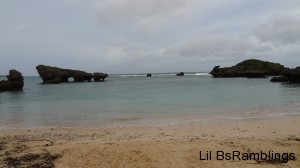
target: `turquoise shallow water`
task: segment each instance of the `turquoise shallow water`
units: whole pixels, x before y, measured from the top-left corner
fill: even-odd
[[[291,115],[300,115],[300,85],[295,84],[271,83],[268,79],[226,78],[213,78],[209,75],[202,73],[192,73],[182,77],[178,77],[172,74],[154,74],[152,78],[148,78],[143,75],[112,75],[104,82],[68,83],[56,85],[41,85],[41,79],[38,77],[26,77],[24,91],[16,92],[4,92],[0,93],[0,128],[71,126],[97,126],[114,123],[123,124],[154,124],[169,124],[184,118],[205,118],[210,117],[232,119],[254,118]]]

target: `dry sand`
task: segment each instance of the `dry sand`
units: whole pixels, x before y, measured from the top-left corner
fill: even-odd
[[[87,167],[167,167],[246,167],[300,167],[300,116],[291,116],[278,118],[243,120],[217,120],[199,121],[195,120],[180,124],[169,126],[140,126],[105,128],[59,128],[29,129],[4,129],[0,130],[0,167],[54,167],[62,168]],[[230,152],[234,151],[247,152],[265,152],[272,151],[280,153],[295,153],[296,160],[285,163],[273,162],[267,162],[228,160],[221,161],[216,159],[215,155],[216,151],[221,151]],[[213,156],[212,160],[200,160],[200,150],[203,154],[207,151],[212,151]]]

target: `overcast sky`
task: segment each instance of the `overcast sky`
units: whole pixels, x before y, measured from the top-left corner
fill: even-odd
[[[300,0],[25,0],[0,0],[0,74],[7,74],[10,69],[14,68],[19,70],[25,75],[37,75],[35,66],[42,64],[74,69],[81,69],[89,72],[124,73],[149,72],[210,71],[215,65],[230,66],[246,59],[255,58],[281,63],[289,67],[300,66]]]

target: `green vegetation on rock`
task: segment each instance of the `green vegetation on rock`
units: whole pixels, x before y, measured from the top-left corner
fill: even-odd
[[[263,61],[255,59],[250,59],[241,62],[235,65],[236,66],[220,68],[220,66],[218,66],[214,67],[212,71],[210,73],[215,77],[264,77],[268,75],[278,75],[284,68],[284,66],[278,63],[274,63],[266,61]]]

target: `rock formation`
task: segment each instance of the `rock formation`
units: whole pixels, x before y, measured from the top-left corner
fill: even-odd
[[[269,81],[274,82],[288,82],[289,81],[286,77],[282,76],[278,76],[271,78],[271,80]]]
[[[95,82],[104,81],[104,79],[108,77],[108,74],[102,73],[94,73],[93,76],[94,76],[94,80]]]
[[[281,72],[281,76],[282,75],[287,78],[289,82],[294,83],[300,83],[300,67],[298,67],[294,69],[286,69]]]
[[[253,59],[249,59],[251,60],[246,60],[234,66],[230,67],[219,68],[221,67],[219,66],[215,66],[211,72],[209,73],[215,77],[243,77],[256,78],[265,77],[269,75],[273,76],[274,75],[278,75],[284,68],[284,66],[278,63],[275,63],[264,61]]]
[[[152,77],[152,75],[153,74],[149,73],[145,76],[150,77]]]
[[[7,77],[8,80],[5,81],[5,80],[0,81],[0,91],[13,91],[22,90],[24,86],[24,79],[22,75],[19,71],[15,70],[11,70],[10,69],[9,74]]]
[[[181,73],[176,74],[176,76],[184,76],[184,72],[179,72]]]
[[[96,75],[91,74],[93,73],[88,73],[83,71],[67,69],[65,69],[54,67],[42,65],[40,65],[36,67],[36,68],[39,74],[42,79],[44,84],[56,84],[66,82],[68,82],[69,77],[74,79],[74,82],[82,82],[87,81],[89,82],[96,76],[96,81],[101,79],[103,80],[109,75],[105,74],[101,75],[100,73],[95,73]]]

